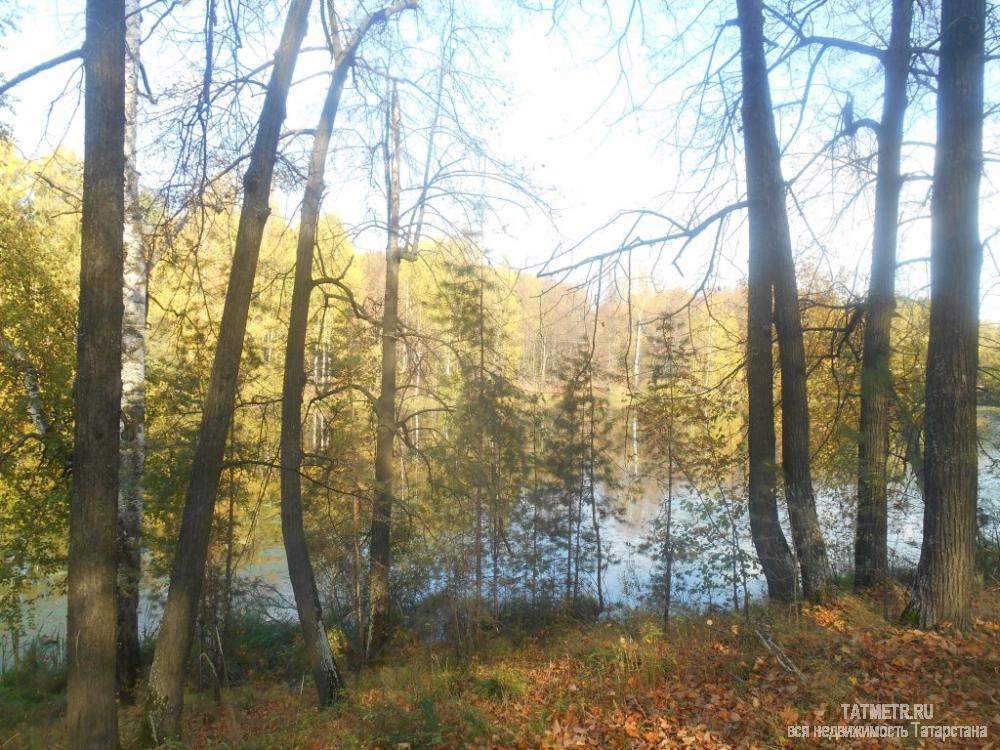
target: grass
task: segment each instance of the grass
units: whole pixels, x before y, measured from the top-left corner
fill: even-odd
[[[58,723],[65,710],[65,667],[58,655],[42,647],[39,641],[35,640],[30,643],[26,652],[20,659],[17,667],[3,672],[0,676],[0,748],[47,748],[55,746],[58,741]]]
[[[741,615],[677,616],[666,633],[656,617],[634,616],[622,622],[560,623],[534,631],[495,636],[468,658],[442,646],[400,645],[382,665],[352,679],[341,701],[333,709],[317,710],[310,685],[278,671],[261,671],[225,693],[223,706],[216,705],[210,692],[189,694],[183,747],[217,750],[288,750],[292,748],[393,748],[666,747],[817,747],[823,742],[788,739],[786,727],[796,723],[837,724],[842,703],[868,702],[935,703],[935,724],[987,724],[992,738],[1000,729],[995,690],[1000,681],[1000,595],[995,589],[980,597],[974,630],[963,635],[905,630],[881,619],[881,602],[846,594],[825,605],[778,608],[758,604],[748,621]],[[51,725],[59,696],[43,683],[27,700],[38,700],[15,727],[1,723],[0,748],[60,748],[64,740]],[[123,738],[128,739],[140,719],[132,708],[122,711]],[[11,706],[5,692],[0,712]]]

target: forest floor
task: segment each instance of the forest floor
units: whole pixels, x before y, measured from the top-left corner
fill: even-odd
[[[308,681],[251,680],[224,693],[220,706],[209,691],[189,695],[184,747],[221,749],[364,748],[636,748],[931,747],[964,748],[1000,746],[1000,591],[992,590],[978,598],[974,628],[969,633],[929,633],[897,627],[881,619],[882,603],[847,595],[822,606],[753,609],[749,620],[742,614],[677,616],[666,634],[653,619],[634,617],[626,621],[560,625],[527,634],[491,637],[472,658],[458,658],[450,649],[401,644],[384,665],[354,679],[337,707],[318,711]],[[842,704],[933,704],[933,715],[922,727],[986,726],[986,738],[918,738],[910,721],[846,718]],[[57,703],[0,719],[0,748],[61,747]],[[907,739],[790,737],[789,727],[805,726],[813,733],[851,726],[897,726],[909,731]],[[122,710],[122,738],[134,736],[139,716],[136,709]]]

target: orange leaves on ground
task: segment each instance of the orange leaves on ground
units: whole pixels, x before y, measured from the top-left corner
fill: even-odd
[[[295,747],[337,747],[337,737],[374,737],[350,746],[375,747],[380,727],[364,723],[378,710],[391,721],[395,713],[426,714],[439,723],[437,747],[576,749],[750,748],[795,746],[786,734],[788,726],[848,723],[839,707],[843,703],[934,703],[933,724],[988,724],[990,740],[1000,734],[996,687],[1000,680],[1000,600],[986,602],[994,611],[982,613],[971,632],[963,636],[902,629],[880,620],[877,607],[848,596],[821,606],[802,607],[801,614],[778,612],[766,626],[768,635],[801,674],[782,666],[754,631],[766,625],[721,615],[707,628],[705,621],[679,620],[665,637],[645,637],[626,627],[604,623],[550,630],[496,656],[478,658],[470,669],[428,696],[412,685],[352,690],[339,710],[325,713],[295,734]],[[244,732],[266,748],[291,746],[277,738],[307,710],[310,698],[286,694],[279,699],[265,699],[246,710]],[[510,679],[521,689],[482,688],[490,674],[496,680]],[[472,710],[477,711],[478,735],[456,719]],[[838,747],[880,747],[877,740],[845,740]],[[420,738],[402,737],[418,747]]]

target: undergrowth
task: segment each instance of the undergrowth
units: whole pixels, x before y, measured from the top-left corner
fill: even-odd
[[[788,725],[843,723],[841,703],[935,703],[935,724],[987,724],[992,739],[1000,730],[995,688],[1000,682],[1000,592],[989,590],[978,600],[975,626],[969,634],[929,633],[905,629],[881,619],[882,601],[847,594],[820,606],[754,606],[748,614],[678,615],[667,628],[655,617],[635,613],[619,621],[567,622],[489,637],[473,652],[401,639],[381,665],[351,677],[339,704],[327,710],[317,710],[311,685],[287,665],[298,663],[296,636],[248,630],[248,642],[276,652],[248,665],[246,679],[224,692],[219,706],[210,690],[189,692],[183,747],[219,750],[288,750],[292,748],[520,748],[823,747],[823,741],[800,742],[787,736]],[[40,715],[29,715],[15,727],[3,723],[0,747],[57,748],[65,741],[51,726],[51,702],[47,725]],[[122,736],[127,741],[140,719],[133,708],[122,711]],[[40,681],[26,700],[58,695],[59,684]],[[903,588],[892,590],[894,610],[902,604]],[[4,686],[4,712],[15,704]],[[976,747],[962,742],[945,747]]]

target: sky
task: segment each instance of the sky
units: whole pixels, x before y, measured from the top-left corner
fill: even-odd
[[[652,90],[648,84],[666,64],[643,44],[633,42],[620,58],[610,44],[602,14],[567,13],[555,29],[549,14],[513,13],[510,32],[500,49],[489,50],[507,91],[489,114],[494,123],[487,136],[491,150],[526,169],[554,211],[552,216],[506,208],[484,225],[484,242],[495,258],[519,267],[533,267],[558,250],[580,241],[620,211],[644,208],[686,218],[697,169],[665,133],[682,135],[691,122],[663,105],[683,94],[681,77],[659,83],[645,111],[628,116],[629,91],[637,98]],[[36,77],[15,91],[14,109],[0,114],[11,127],[24,155],[41,157],[59,142],[82,154],[82,110],[76,93],[80,75],[77,63],[70,63]],[[0,73],[7,77],[79,45],[82,35],[82,0],[20,0],[18,28],[3,39]],[[855,207],[829,244],[827,265],[854,293],[863,293],[868,259],[864,256],[870,237],[870,200]],[[330,179],[325,208],[335,211],[348,224],[362,222],[383,200],[364,177],[354,174],[345,179]],[[657,283],[667,286],[693,286],[706,266],[707,248],[696,244],[676,267],[670,265],[671,249],[656,266]],[[174,46],[149,44],[143,53],[154,89],[171,85],[171,76],[185,68]],[[735,224],[715,281],[720,287],[737,285],[745,273],[745,224]],[[988,246],[983,271],[982,318],[1000,322],[1000,272]],[[907,223],[900,240],[900,261],[928,256],[929,221]],[[982,236],[988,239],[996,230],[1000,207],[996,198],[996,166],[991,166],[983,185]],[[285,128],[312,127],[321,95],[294,93]],[[828,198],[815,198],[806,208],[813,227],[831,223],[844,198],[833,188]],[[919,294],[927,282],[926,264],[915,262],[900,268],[899,287],[903,293]],[[595,235],[574,258],[613,248],[622,235],[618,228]],[[933,141],[933,114],[912,119],[911,140]],[[912,148],[908,172],[931,172],[932,150]],[[276,195],[282,215],[292,217],[300,198],[294,191]],[[717,187],[725,195],[738,196],[741,168],[737,168]],[[304,58],[298,67],[301,77],[328,64],[322,55]],[[632,262],[639,268],[651,266],[657,256],[649,251],[636,251]],[[358,238],[360,246],[376,250],[381,240],[369,234]],[[776,101],[781,100],[783,83],[776,73],[772,81]],[[996,119],[987,124],[987,140],[997,142]],[[789,154],[785,177],[792,173],[801,155]],[[793,237],[808,243],[802,223],[793,226]],[[697,48],[705,39],[681,39],[684,47]],[[261,58],[269,56],[267,40],[259,40]],[[483,4],[485,16],[504,7]],[[650,20],[650,37],[662,31]],[[625,83],[620,76],[623,67],[629,72]],[[877,109],[862,114],[878,117]]]

